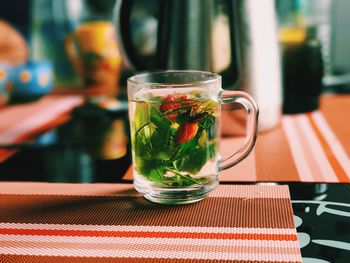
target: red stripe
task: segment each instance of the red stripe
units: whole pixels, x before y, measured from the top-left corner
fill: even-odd
[[[270,234],[236,233],[203,233],[181,232],[149,232],[145,231],[140,232],[136,231],[106,231],[84,230],[58,230],[36,229],[14,229],[0,228],[0,234],[23,235],[33,235],[38,236],[42,235],[49,236],[65,236],[88,237],[125,237],[148,238],[185,238],[208,239],[250,240],[268,240],[291,241],[296,241],[298,236],[290,234]]]

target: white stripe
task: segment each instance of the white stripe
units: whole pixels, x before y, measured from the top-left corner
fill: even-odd
[[[63,113],[68,111],[74,106],[80,103],[83,99],[79,96],[73,96],[53,103],[44,110],[39,113],[27,118],[10,129],[1,133],[0,136],[0,140],[2,144],[12,143],[19,137],[29,131],[33,129],[41,126],[52,120],[52,116],[58,116]]]
[[[296,234],[295,229],[275,228],[241,228],[219,227],[191,227],[181,226],[183,227],[175,226],[126,226],[120,225],[116,226],[110,225],[80,225],[58,224],[39,224],[17,223],[0,223],[0,228],[13,229],[27,229],[50,230],[73,230],[108,231],[126,231],[149,232],[174,232],[197,233],[216,233],[259,234],[289,234],[293,235]]]
[[[154,250],[139,251],[135,250],[121,250],[113,249],[109,250],[87,249],[66,249],[34,248],[11,248],[8,247],[4,248],[0,248],[0,254],[23,255],[53,256],[91,257],[101,257],[116,258],[127,257],[163,258],[186,259],[205,259],[228,260],[241,260],[262,261],[260,260],[269,261],[282,261],[289,262],[294,261],[301,262],[300,255],[280,254],[244,253],[232,253],[228,252],[224,253],[216,252],[197,252],[185,251],[181,252],[177,251],[157,251],[156,246]]]
[[[301,115],[297,116],[297,122],[299,125],[309,144],[309,146],[315,161],[320,168],[321,172],[321,176],[324,178],[325,182],[339,182],[339,181],[333,169],[330,164],[321,144],[317,138],[317,136],[311,125],[309,121],[305,115]]]
[[[280,198],[286,198],[290,199],[289,189],[287,185],[268,185],[259,185],[258,187],[255,185],[235,185],[233,188],[232,185],[221,185],[214,190],[209,196],[212,197],[225,197],[246,198],[250,199],[259,198],[274,198],[272,199]]]
[[[327,143],[331,149],[333,153],[337,159],[339,163],[345,172],[348,178],[350,179],[350,158],[348,157],[346,152],[342,145],[328,124],[326,120],[323,115],[319,112],[315,112],[311,115],[317,126],[322,133]]]
[[[308,164],[306,160],[305,153],[302,148],[302,143],[295,129],[292,117],[290,116],[284,116],[282,119],[282,123],[283,127],[291,152],[295,164],[300,178],[302,182],[313,182],[314,180]]]
[[[299,244],[298,241],[264,240],[243,240],[221,239],[175,238],[153,238],[119,237],[86,237],[64,236],[46,236],[24,235],[8,235],[0,234],[0,241],[7,241],[20,242],[31,242],[38,242],[47,243],[48,248],[50,243],[77,243],[88,244],[97,243],[106,244],[104,243],[113,244],[151,244],[156,245],[160,244],[165,245],[199,245],[222,246],[226,247],[235,246],[251,246],[265,248],[273,248],[277,247],[286,248],[299,248]]]

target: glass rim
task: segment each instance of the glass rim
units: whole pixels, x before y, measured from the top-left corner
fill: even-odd
[[[164,87],[173,86],[180,87],[193,86],[201,84],[207,85],[221,80],[221,75],[209,71],[191,70],[162,70],[158,71],[149,71],[136,74],[132,76],[127,79],[128,83],[130,83],[136,85],[142,85],[152,87]],[[165,74],[168,73],[175,73],[173,74],[180,73],[186,73],[203,74],[208,76],[206,79],[193,81],[192,82],[188,81],[188,82],[184,81],[183,83],[170,83],[150,82],[143,80],[139,80],[145,77],[155,75],[153,76]]]

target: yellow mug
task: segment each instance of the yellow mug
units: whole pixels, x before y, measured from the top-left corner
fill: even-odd
[[[115,95],[118,90],[118,83],[120,75],[122,59],[118,49],[113,23],[106,21],[95,21],[91,22],[86,22],[82,24],[72,33],[67,36],[65,42],[65,46],[67,54],[77,72],[83,79],[85,88],[96,89],[100,93],[108,95]]]

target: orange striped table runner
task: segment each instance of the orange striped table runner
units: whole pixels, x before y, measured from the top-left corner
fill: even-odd
[[[59,125],[68,120],[70,111],[75,107],[81,105],[84,101],[82,96],[74,95],[48,95],[38,101],[31,103],[23,104],[9,105],[0,109],[0,145],[7,145],[24,142],[43,132]],[[0,162],[5,160],[15,152],[13,151],[4,149],[0,149]]]
[[[165,262],[301,262],[301,256],[294,224],[288,186],[221,185],[207,198],[194,204],[173,206],[154,204],[141,197],[130,184],[60,184],[38,183],[0,183],[0,262]]]

